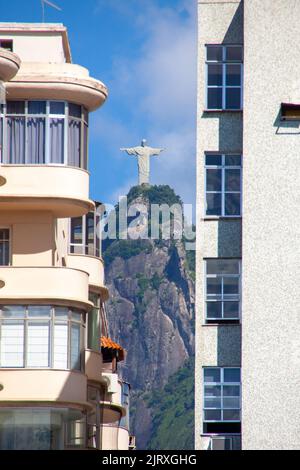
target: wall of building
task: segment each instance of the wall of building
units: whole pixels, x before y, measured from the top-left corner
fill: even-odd
[[[244,175],[243,254],[243,332],[242,339],[243,371],[243,449],[300,449],[300,318],[299,309],[300,301],[299,278],[300,255],[299,244],[300,227],[299,222],[300,182],[299,157],[300,135],[299,122],[282,123],[279,118],[280,102],[300,102],[300,83],[299,74],[300,50],[297,43],[300,15],[300,5],[298,0],[245,0],[245,79],[244,102]]]
[[[196,340],[195,419],[195,444],[197,449],[207,448],[206,438],[201,437],[203,425],[202,421],[203,393],[203,366],[240,366],[240,335],[240,325],[204,326],[204,259],[208,257],[241,257],[241,220],[205,220],[204,173],[204,153],[208,151],[242,153],[243,139],[242,112],[205,112],[205,76],[206,44],[222,44],[243,43],[243,13],[242,4],[238,1],[221,0],[217,2],[212,0],[200,0],[198,4],[198,92],[197,102],[198,111],[197,134],[198,138],[197,145],[197,229],[198,237],[197,241],[196,278]]]

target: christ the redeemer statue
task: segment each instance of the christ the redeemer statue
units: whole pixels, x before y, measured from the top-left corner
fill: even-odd
[[[138,157],[138,165],[139,181],[139,185],[145,184],[149,184],[150,168],[150,157],[152,156],[159,155],[164,149],[157,148],[153,148],[146,145],[147,141],[143,139],[140,146],[135,147],[131,148],[121,148],[120,151],[126,151],[128,155],[133,155]]]

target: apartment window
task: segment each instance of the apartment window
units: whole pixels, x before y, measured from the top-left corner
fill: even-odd
[[[242,86],[243,64],[243,47],[240,45],[207,45],[206,50],[207,87],[206,106],[207,110],[238,110],[242,109]]]
[[[47,101],[8,101],[0,109],[0,144],[2,142],[1,163],[8,164],[30,164],[35,165],[52,164],[70,166],[87,169],[87,148],[88,112],[81,106],[67,102]]]
[[[98,233],[101,216],[97,211],[88,213],[88,214],[81,217],[75,217],[70,220],[70,254],[81,254],[94,256],[99,257],[101,256],[101,240]]]
[[[10,233],[9,229],[0,229],[0,265],[3,266],[8,266],[10,263]]]
[[[99,294],[93,293],[89,293],[89,300],[94,304],[93,308],[89,311],[88,316],[88,325],[87,344],[88,348],[95,351],[101,351],[100,339],[102,335],[102,329],[101,306],[101,299]]]
[[[240,422],[241,398],[240,368],[212,368],[208,367],[204,369],[204,422]]]
[[[7,50],[13,52],[13,40],[4,39],[0,39],[0,48],[6,49]]]
[[[241,199],[242,177],[242,160],[241,155],[210,153],[205,154],[205,181],[206,203],[206,216],[237,217],[241,217]]]
[[[83,312],[63,307],[56,307],[32,305],[32,306],[11,305],[0,307],[0,367],[5,368],[48,368],[81,370],[81,353],[83,346],[83,331],[84,323]]]
[[[219,322],[237,322],[240,318],[240,307],[241,261],[237,259],[210,259],[205,262],[206,268],[206,323]]]

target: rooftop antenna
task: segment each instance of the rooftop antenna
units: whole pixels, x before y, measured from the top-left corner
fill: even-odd
[[[41,0],[42,12],[42,22],[45,23],[45,4],[59,11],[63,11],[62,10],[60,7],[53,3],[48,0]]]

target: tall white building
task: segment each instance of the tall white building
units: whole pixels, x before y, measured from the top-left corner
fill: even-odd
[[[196,449],[300,449],[300,340],[299,239],[300,225],[298,216],[300,201],[299,155],[300,149],[300,59],[299,37],[300,5],[298,0],[200,0],[198,4],[199,33],[198,42],[198,74],[197,221],[196,352]]]

